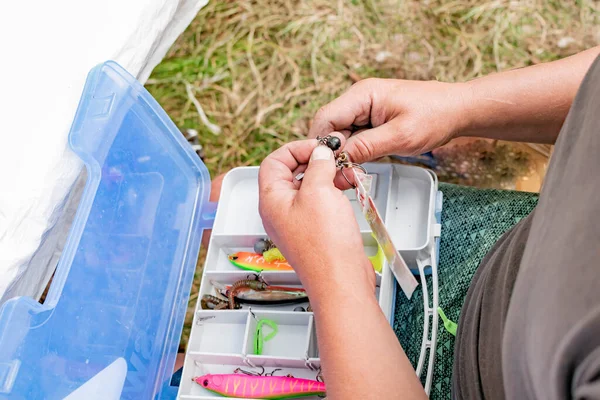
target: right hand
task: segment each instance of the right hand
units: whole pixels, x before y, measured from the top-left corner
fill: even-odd
[[[349,200],[333,183],[336,172],[333,152],[327,147],[318,144],[316,140],[304,140],[289,143],[269,155],[261,164],[259,172],[259,210],[266,232],[294,268],[311,299],[311,304],[314,308],[324,298],[328,298],[331,291],[330,282],[336,282],[354,293],[364,293],[373,296],[376,282],[374,270],[365,253],[359,227]],[[298,166],[307,166],[303,180],[299,182],[295,178],[295,172]]]
[[[338,98],[323,107],[317,112],[309,133],[309,137],[324,136],[336,131],[345,135],[347,139],[344,149],[350,156],[351,161],[358,163],[367,162],[390,154],[407,155],[415,155],[427,152],[448,142],[460,132],[466,122],[466,114],[464,110],[465,86],[460,83],[445,83],[434,81],[415,81],[371,78],[359,81]]]

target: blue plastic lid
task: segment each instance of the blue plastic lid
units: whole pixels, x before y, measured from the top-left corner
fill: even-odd
[[[0,310],[0,399],[147,399],[176,397],[176,389],[169,386],[180,338],[203,229],[211,227],[215,205],[208,202],[210,179],[208,171],[164,111],[140,83],[113,61],[94,67],[89,74],[70,134],[70,145],[86,164],[88,181],[48,295],[43,305],[30,298],[12,298]]]

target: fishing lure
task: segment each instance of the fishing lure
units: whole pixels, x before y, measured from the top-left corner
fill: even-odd
[[[377,245],[377,252],[374,256],[370,256],[368,257],[373,267],[376,272],[381,273],[383,268],[383,264],[385,259],[385,255],[381,246]]]
[[[263,291],[267,289],[267,284],[261,280],[257,280],[245,279],[236,282],[231,286],[227,292],[227,296],[229,301],[229,309],[235,309],[236,305],[235,299],[238,292],[245,290]]]
[[[272,339],[277,335],[278,331],[278,326],[276,322],[272,320],[268,319],[260,319],[257,323],[254,338],[254,354],[258,355],[262,355],[263,352],[264,342],[268,341]],[[271,332],[263,336],[263,326],[265,325],[271,328]]]
[[[326,392],[326,388],[325,383],[313,380],[283,376],[271,376],[231,374],[207,374],[192,379],[193,381],[210,391],[227,397],[253,399],[288,399],[309,396],[323,396]]]
[[[308,295],[304,289],[291,287],[265,285],[267,286],[258,290],[252,287],[239,284],[234,295],[235,301],[242,303],[268,306],[269,305],[296,304],[308,301]],[[227,286],[211,280],[212,284],[220,294],[229,298],[231,292],[232,286]],[[247,281],[238,281],[241,282],[249,282]]]
[[[443,322],[445,328],[448,332],[454,336],[456,336],[457,330],[458,327],[456,323],[452,321],[446,316],[441,307],[437,307],[437,311]]]
[[[219,298],[215,296],[209,295],[208,294],[201,297],[201,308],[207,310],[216,310],[227,309],[229,305],[228,300],[224,300]],[[240,309],[241,305],[235,303],[235,309]]]
[[[263,257],[265,261],[270,263],[273,262],[278,261],[283,262],[287,262],[287,261],[279,249],[275,247],[274,247],[264,252],[263,253]]]
[[[285,261],[277,261],[267,262],[261,254],[246,252],[238,252],[228,256],[229,261],[234,265],[242,269],[258,272],[265,271],[293,271],[293,268]]]

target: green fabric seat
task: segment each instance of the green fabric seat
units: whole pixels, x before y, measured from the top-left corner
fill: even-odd
[[[538,195],[533,193],[474,188],[440,183],[440,189],[444,196],[443,202],[439,270],[439,305],[451,320],[458,322],[459,314],[473,276],[482,259],[503,234],[533,210],[538,200]],[[423,330],[423,306],[422,291],[418,287],[409,302],[398,287],[398,295],[396,296],[394,329],[408,357],[415,368],[419,355]],[[433,378],[430,399],[451,399],[451,391],[454,337],[446,331],[440,318]],[[431,279],[428,278],[429,294],[432,290]]]

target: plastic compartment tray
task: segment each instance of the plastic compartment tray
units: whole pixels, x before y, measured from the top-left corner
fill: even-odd
[[[249,273],[232,265],[227,258],[228,254],[238,251],[251,251],[256,240],[266,236],[258,211],[258,167],[242,167],[230,171],[223,180],[221,194],[203,273],[198,302],[186,356],[179,395],[180,399],[194,400],[224,398],[209,391],[192,381],[193,377],[209,373],[232,373],[237,366],[249,369],[262,366],[267,369],[282,368],[281,373],[314,380],[320,363],[313,313],[308,312],[293,312],[294,305],[275,307],[245,306],[240,310],[201,310],[200,300],[204,294],[215,294],[211,280],[226,285],[247,277]],[[373,197],[392,235],[394,242],[411,268],[417,270],[417,260],[432,256],[432,245],[436,231],[435,198],[437,191],[437,181],[432,173],[420,168],[400,165],[380,164],[365,164],[366,169],[374,176]],[[382,272],[377,276],[379,304],[387,318],[392,319],[396,284],[392,274],[386,263]],[[259,318],[267,318],[278,322],[279,332],[273,340],[265,343],[263,355],[253,355],[252,343],[256,322]],[[366,254],[373,255],[377,247],[356,200],[354,191],[350,190],[346,193],[352,203],[360,227]],[[260,275],[267,283],[276,285],[301,286],[295,272],[265,272]]]

